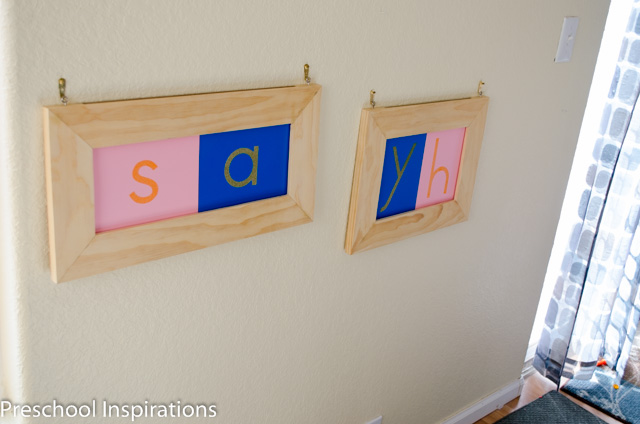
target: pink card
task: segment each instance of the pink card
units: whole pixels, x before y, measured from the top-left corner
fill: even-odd
[[[415,208],[418,209],[452,200],[454,198],[466,127],[431,133],[427,134]]]
[[[198,212],[199,136],[186,137],[94,149],[94,181],[96,232],[140,224]]]

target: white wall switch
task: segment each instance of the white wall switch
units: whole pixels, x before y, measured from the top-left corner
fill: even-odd
[[[579,21],[579,17],[565,17],[564,20],[561,33],[555,60],[555,62],[569,62],[571,58]]]
[[[379,417],[365,424],[382,424],[382,416],[379,416]]]

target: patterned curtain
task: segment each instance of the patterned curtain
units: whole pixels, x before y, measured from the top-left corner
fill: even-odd
[[[640,213],[640,108],[636,109],[640,84],[640,3],[636,0],[633,9],[618,61],[608,100],[602,115],[599,138],[595,142],[591,164],[586,175],[583,194],[576,214],[574,226],[547,314],[543,331],[534,360],[534,366],[540,373],[558,384],[561,377],[590,379],[601,355],[615,371],[621,379],[640,317],[640,294],[638,288],[640,276],[640,229],[638,223]]]

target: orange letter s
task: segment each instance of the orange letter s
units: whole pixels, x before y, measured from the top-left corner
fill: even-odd
[[[144,160],[137,163],[133,169],[132,174],[134,180],[143,184],[150,186],[152,191],[150,195],[143,197],[139,196],[134,192],[130,192],[130,198],[137,203],[143,204],[151,201],[157,196],[158,192],[158,184],[154,180],[140,175],[139,172],[140,168],[147,166],[154,170],[158,167],[153,161],[149,160]]]

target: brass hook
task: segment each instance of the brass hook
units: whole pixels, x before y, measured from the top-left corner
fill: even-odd
[[[372,108],[375,108],[375,102],[374,97],[376,93],[374,90],[371,90],[370,93],[370,104]]]
[[[306,64],[304,66],[304,79],[306,84],[309,85],[311,81],[309,75],[309,66],[310,65]]]
[[[68,99],[65,93],[66,91],[66,81],[64,78],[60,78],[59,81],[59,90],[60,100],[63,105],[66,106],[68,102]]]
[[[479,96],[483,96],[483,86],[486,84],[481,79],[478,84],[477,92]]]

